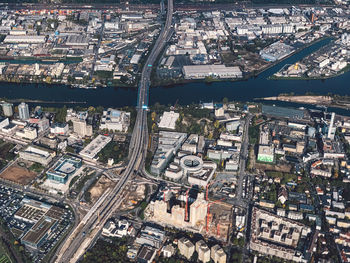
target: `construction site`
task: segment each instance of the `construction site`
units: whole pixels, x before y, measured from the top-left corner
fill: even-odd
[[[229,204],[224,203],[223,200],[209,200],[207,192],[200,192],[196,189],[193,188],[185,190],[179,187],[165,187],[159,191],[155,198],[149,204],[144,213],[146,218],[149,220],[165,226],[170,226],[189,231],[202,234],[204,236],[209,237],[213,237],[219,240],[226,242],[231,235],[233,214],[233,206]]]

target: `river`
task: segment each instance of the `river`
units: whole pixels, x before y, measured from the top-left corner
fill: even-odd
[[[311,92],[323,95],[330,93],[342,95],[350,95],[350,71],[338,77],[325,80],[269,80],[268,78],[286,64],[292,64],[323,46],[329,43],[330,39],[324,39],[304,49],[272,67],[261,73],[258,77],[243,81],[228,82],[228,81],[207,83],[201,82],[195,82],[167,87],[159,87],[151,88],[150,93],[150,104],[157,102],[164,104],[175,104],[177,100],[179,104],[185,104],[214,101],[221,101],[225,97],[230,100],[243,101],[251,101],[255,98],[271,96],[275,96],[282,93],[288,93],[293,92],[297,95],[302,95],[307,92]],[[57,102],[60,106],[61,102],[74,101],[77,105],[113,107],[120,107],[128,105],[135,105],[137,92],[136,88],[113,88],[109,87],[105,88],[87,90],[85,89],[72,89],[66,86],[62,85],[28,84],[4,83],[0,83],[0,97],[11,99],[35,100]],[[350,111],[336,109],[337,113],[350,116]],[[294,105],[290,103],[272,102],[281,105]],[[43,105],[47,103],[37,103]]]

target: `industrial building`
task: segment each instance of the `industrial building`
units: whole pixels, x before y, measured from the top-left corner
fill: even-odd
[[[66,45],[71,46],[87,46],[89,45],[89,41],[87,37],[85,35],[81,34],[79,35],[69,35],[66,42]]]
[[[70,176],[74,174],[79,167],[81,167],[82,163],[81,159],[71,156],[62,156],[54,165],[54,166],[47,171],[47,178],[53,182],[60,184],[65,184],[68,180]]]
[[[260,51],[260,55],[263,59],[272,62],[276,62],[274,61],[280,60],[291,54],[294,50],[295,49],[291,46],[290,46],[278,41],[274,43]],[[270,25],[269,29],[271,27]],[[271,26],[274,27],[276,26]],[[282,26],[281,29],[282,31]]]
[[[221,78],[241,78],[242,76],[242,71],[236,66],[231,67],[227,67],[224,65],[192,65],[188,66],[183,66],[183,72],[185,79],[204,79],[208,77]]]
[[[46,41],[46,36],[40,35],[41,36],[33,35],[23,35],[25,36],[19,35],[7,35],[5,39],[4,38],[4,43],[17,43],[36,44],[44,44]]]
[[[112,138],[109,136],[102,135],[100,134],[83,149],[83,150],[78,154],[84,158],[97,160],[98,159],[94,157],[108,144],[108,143],[112,141]]]
[[[37,146],[33,146],[31,145],[19,152],[19,154],[20,158],[25,160],[34,162],[39,163],[44,166],[46,166],[51,162],[53,157],[55,156],[55,152],[51,150],[48,150]]]

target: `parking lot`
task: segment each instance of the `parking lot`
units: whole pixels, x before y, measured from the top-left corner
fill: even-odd
[[[23,200],[34,200],[19,191],[0,185],[0,216],[7,224],[7,225],[16,238],[20,239],[36,224],[28,220],[24,220],[18,216],[14,216],[18,210],[24,206]],[[41,262],[45,256],[57,243],[68,229],[70,225],[74,220],[72,212],[70,210],[62,208],[46,203],[35,200],[33,201],[51,208],[41,216],[46,217],[52,217],[52,211],[57,211],[57,209],[63,210],[56,225],[52,227],[44,241],[39,244],[37,249],[30,248],[26,247],[31,254],[34,262]]]

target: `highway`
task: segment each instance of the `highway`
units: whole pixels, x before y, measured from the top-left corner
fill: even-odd
[[[140,170],[142,170],[147,152],[148,138],[147,120],[148,98],[152,68],[157,59],[170,37],[172,32],[173,0],[168,0],[167,13],[166,21],[154,46],[149,55],[143,68],[138,90],[137,107],[137,116],[130,144],[130,154],[128,164],[121,178],[114,188],[102,195],[79,224],[67,238],[54,260],[57,262],[76,262],[95,241],[99,235],[104,225],[121,203],[123,199],[123,191],[128,181]]]

